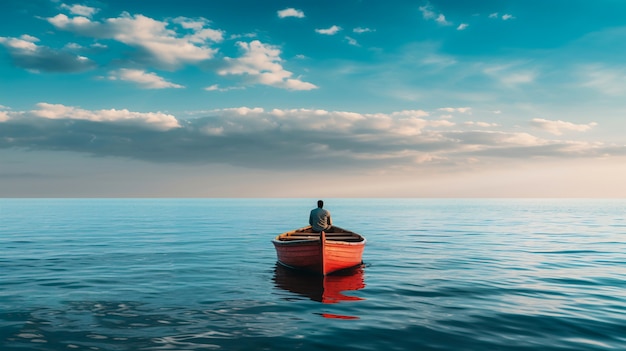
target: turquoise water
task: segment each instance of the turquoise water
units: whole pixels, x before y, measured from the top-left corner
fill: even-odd
[[[316,199],[0,199],[0,350],[626,350],[626,200],[525,200],[325,199],[337,225],[363,234],[368,240],[362,268],[332,282],[278,268],[271,238],[281,232],[304,226]],[[329,302],[320,298],[323,288],[334,293]]]

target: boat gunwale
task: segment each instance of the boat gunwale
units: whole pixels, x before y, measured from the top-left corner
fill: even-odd
[[[321,233],[313,232],[311,230],[311,226],[304,227],[282,233],[276,236],[272,241],[279,244],[294,243],[301,243],[310,242],[312,243],[321,242]],[[325,243],[338,244],[361,245],[366,243],[366,238],[362,235],[352,231],[347,230],[333,225],[333,229],[340,231],[325,232]],[[302,235],[304,238],[297,238],[298,235]],[[347,236],[350,238],[343,238]],[[333,237],[338,237],[337,239]]]

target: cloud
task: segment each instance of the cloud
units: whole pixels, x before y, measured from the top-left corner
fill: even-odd
[[[456,108],[450,107],[443,107],[445,108],[440,108],[437,110],[451,113],[455,112],[464,113],[470,113],[471,115],[471,107],[460,107]]]
[[[444,165],[463,165],[470,159],[480,161],[486,158],[517,159],[527,160],[536,157],[571,158],[626,154],[626,146],[605,144],[596,142],[580,142],[544,139],[523,131],[514,132],[483,130],[495,128],[494,124],[479,122],[458,125],[450,121],[430,118],[430,112],[421,110],[407,110],[388,113],[364,113],[315,109],[265,109],[257,107],[242,107],[199,112],[198,116],[179,120],[174,116],[163,113],[143,113],[124,110],[88,110],[57,104],[39,103],[36,110],[20,112],[5,111],[0,132],[0,148],[22,148],[44,150],[61,150],[158,162],[197,163],[207,164],[220,163],[259,169],[290,169],[313,170],[321,167],[363,169],[405,168]]]
[[[622,68],[615,68],[595,64],[597,65],[589,65],[579,68],[578,71],[582,77],[583,81],[582,85],[586,87],[594,89],[604,94],[611,96],[621,96],[626,94],[626,84],[623,83],[626,81],[626,70]]]
[[[514,16],[509,14],[505,14],[501,16],[499,16],[499,13],[495,12],[496,13],[492,13],[487,17],[491,18],[495,18],[494,19],[500,18],[504,21],[510,20],[516,18]]]
[[[223,92],[233,90],[238,90],[245,89],[242,87],[224,87],[226,88],[221,87],[217,84],[213,84],[213,85],[205,87],[204,90],[207,91],[218,91]]]
[[[278,17],[280,18],[293,17],[299,18],[303,18],[305,17],[304,13],[300,10],[299,10],[292,8],[286,8],[288,9],[281,10],[277,12]]]
[[[371,32],[375,32],[375,30],[373,29],[367,28],[357,27],[353,29],[353,32],[359,34]]]
[[[532,69],[524,68],[520,68],[521,64],[517,63],[506,63],[508,64],[495,65],[483,68],[483,72],[487,75],[498,81],[504,85],[510,87],[514,87],[522,84],[526,84],[534,82],[538,74]]]
[[[457,30],[461,31],[467,29],[469,25],[465,23],[461,23],[457,28]]]
[[[61,7],[63,9],[69,10],[70,13],[76,15],[87,17],[91,17],[96,13],[100,10],[99,9],[83,5],[81,5],[77,4],[69,6],[71,5],[62,4]]]
[[[259,84],[292,90],[309,90],[317,88],[314,84],[303,81],[299,79],[291,78],[292,72],[285,70],[281,64],[282,60],[280,56],[281,51],[275,46],[264,44],[257,40],[255,40],[249,43],[243,42],[236,43],[243,52],[242,56],[238,58],[224,58],[227,66],[217,72],[221,75],[236,75],[245,77],[250,83]]]
[[[586,124],[576,124],[559,120],[555,121],[537,118],[536,118],[531,121],[531,125],[537,128],[548,132],[555,135],[562,135],[564,131],[571,131],[584,132],[589,130],[597,125],[597,123],[593,122]]]
[[[465,124],[463,125],[470,126],[475,126],[484,128],[497,127],[500,125],[496,123],[481,122],[479,121],[476,122],[472,121],[468,121],[463,123]]]
[[[437,14],[433,11],[433,7],[430,5],[423,5],[425,6],[420,6],[419,9],[422,13],[423,18],[426,19],[432,19],[436,18]]]
[[[20,38],[0,37],[0,44],[5,46],[8,50],[14,65],[29,70],[37,72],[68,73],[83,72],[95,68],[96,64],[91,60],[86,57],[77,55],[66,51],[58,50],[48,47],[35,44],[39,40],[33,36],[24,35]]]
[[[451,25],[452,23],[447,21],[445,17],[445,15],[436,13],[433,6],[429,4],[428,5],[420,6],[419,9],[422,14],[423,18],[427,20],[433,20],[438,23],[442,25]]]
[[[326,29],[315,29],[316,32],[320,34],[327,35],[334,35],[338,33],[338,32],[342,30],[342,28],[336,25],[334,25]]]
[[[176,67],[185,63],[195,63],[213,58],[218,49],[210,48],[210,44],[222,42],[223,38],[223,31],[209,28],[210,21],[202,18],[198,19],[191,19],[183,17],[178,17],[168,22],[164,21],[158,21],[142,15],[131,15],[124,12],[121,16],[114,18],[109,18],[101,22],[91,20],[83,16],[70,17],[60,14],[46,20],[58,29],[89,37],[100,39],[112,39],[140,50],[141,54],[156,64],[168,67]]]
[[[345,38],[348,42],[350,45],[355,46],[360,46],[358,42],[355,39],[348,36],[345,37]]]
[[[164,78],[160,77],[154,73],[150,73],[137,69],[121,69],[114,71],[109,72],[109,79],[114,80],[120,80],[132,82],[139,84],[142,87],[148,89],[182,88],[184,88],[184,86],[172,83],[165,80]]]
[[[452,25],[452,23],[447,21],[444,15],[443,14],[439,14],[435,20],[438,23],[442,25]]]
[[[174,116],[160,112],[149,112],[145,113],[139,112],[133,112],[126,109],[118,110],[114,109],[93,111],[60,104],[40,103],[37,105],[38,109],[27,112],[12,114],[11,120],[15,118],[19,119],[23,117],[35,117],[52,120],[79,120],[103,123],[118,123],[138,126],[145,128],[164,131],[182,127]]]

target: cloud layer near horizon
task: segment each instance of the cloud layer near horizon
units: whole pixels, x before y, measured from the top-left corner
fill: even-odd
[[[396,169],[414,169],[420,167],[439,166],[452,167],[487,162],[492,158],[512,159],[598,157],[626,154],[626,146],[597,142],[547,138],[536,134],[553,135],[583,132],[593,127],[595,123],[580,125],[561,121],[535,120],[529,121],[527,130],[496,131],[491,124],[475,121],[455,122],[459,115],[467,116],[468,108],[443,108],[438,110],[454,114],[436,118],[437,111],[410,110],[387,113],[364,114],[352,112],[302,109],[268,109],[244,107],[198,112],[199,117],[181,119],[169,114],[158,112],[143,113],[124,110],[88,110],[57,104],[41,103],[32,111],[0,111],[0,148],[15,148],[37,150],[57,150],[78,152],[101,156],[114,156],[158,162],[193,163],[222,163],[253,168],[264,169],[296,167],[302,169],[325,167],[366,169],[373,166]]]

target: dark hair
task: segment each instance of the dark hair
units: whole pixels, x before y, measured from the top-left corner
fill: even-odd
[[[318,200],[317,204],[319,208],[322,208],[324,204],[325,203],[321,200]]]

